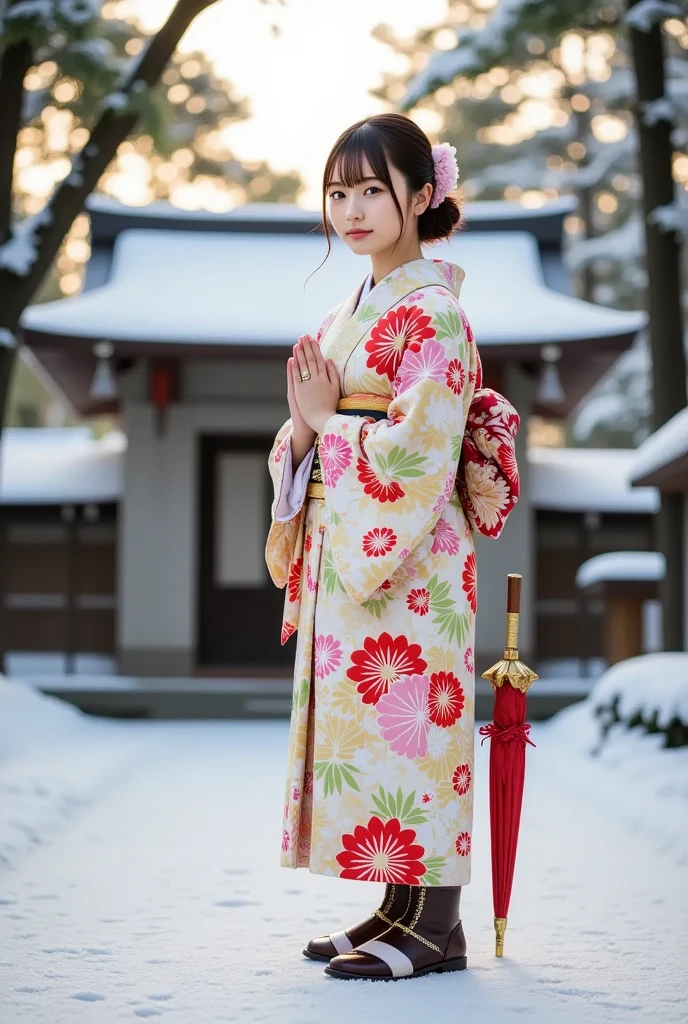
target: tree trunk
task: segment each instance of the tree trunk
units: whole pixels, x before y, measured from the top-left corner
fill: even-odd
[[[6,269],[0,269],[0,326],[16,335],[20,318],[50,269],[62,242],[76,217],[82,210],[87,198],[116,154],[119,146],[135,126],[138,116],[135,110],[106,105],[81,152],[74,162],[79,174],[67,176],[58,187],[47,206],[51,214],[49,222],[36,230],[37,258],[26,275],[18,275]],[[189,25],[201,11],[213,5],[218,0],[178,0],[167,21],[152,39],[138,61],[132,62],[132,69],[117,92],[135,100],[138,89],[155,85]],[[0,345],[0,429],[5,420],[9,388],[17,349]],[[0,193],[0,208],[4,199]]]
[[[650,215],[656,208],[674,203],[675,189],[672,172],[671,122],[659,119],[653,124],[643,123],[644,104],[665,96],[664,46],[661,26],[657,23],[648,33],[630,28],[631,47],[637,84],[637,117],[640,167],[642,176],[648,280],[649,335],[652,361],[653,427],[655,431],[686,405],[686,365],[683,337],[680,254],[680,241],[677,231],[663,231]],[[666,557],[666,575],[660,590],[663,612],[664,649],[681,651],[684,645],[683,578],[684,569],[683,516],[683,496],[664,494],[657,518],[658,547]],[[629,0],[628,9],[634,7],[638,0]]]

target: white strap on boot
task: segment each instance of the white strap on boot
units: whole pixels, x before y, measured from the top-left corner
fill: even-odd
[[[356,947],[356,952],[368,953],[383,961],[390,969],[393,977],[406,977],[414,973],[414,967],[412,961],[400,950],[388,943],[374,938]]]
[[[338,954],[346,953],[352,951],[354,947],[344,930],[327,936]]]

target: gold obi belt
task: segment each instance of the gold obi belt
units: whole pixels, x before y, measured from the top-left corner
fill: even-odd
[[[342,414],[367,416],[377,420],[385,419],[391,398],[375,394],[360,393],[340,398],[336,412]],[[306,492],[307,497],[324,500],[324,487],[319,456],[320,437],[317,435],[314,446],[315,450]]]

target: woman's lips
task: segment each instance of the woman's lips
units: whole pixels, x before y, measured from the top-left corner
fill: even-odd
[[[370,230],[359,230],[357,231],[349,231],[347,234],[352,238],[360,238],[370,233]]]

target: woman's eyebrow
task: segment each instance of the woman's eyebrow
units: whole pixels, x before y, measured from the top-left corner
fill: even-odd
[[[363,182],[370,180],[374,180],[379,181],[382,180],[374,176],[369,176],[359,179]],[[340,186],[344,183],[337,181],[332,181],[328,183],[327,188],[335,186]]]

